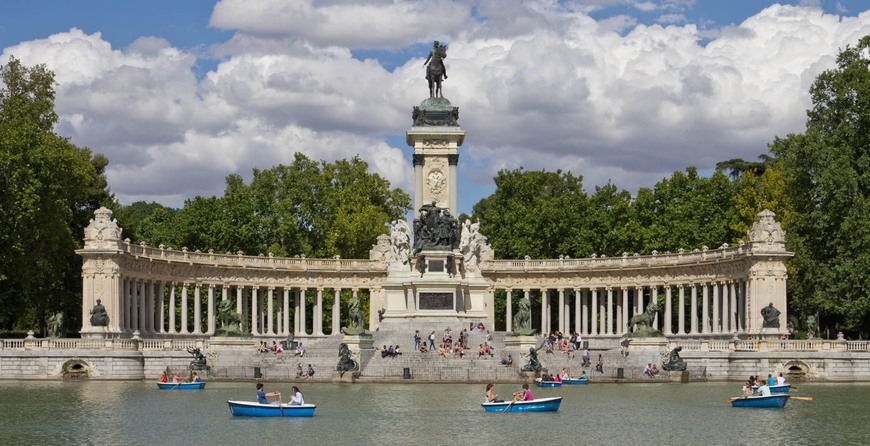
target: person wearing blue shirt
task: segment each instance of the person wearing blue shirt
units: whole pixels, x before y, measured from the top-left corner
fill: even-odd
[[[193,373],[193,377],[192,382],[196,383],[200,383],[203,382],[202,377],[198,375],[198,374],[195,370]]]
[[[775,378],[773,378],[771,374],[769,374],[767,380],[768,387],[769,386],[774,386],[776,385],[776,381]]]
[[[257,393],[258,403],[263,404],[269,404],[268,397],[279,397],[282,395],[278,392],[274,392],[266,393],[263,389],[264,387],[262,383],[257,383],[256,387]]]

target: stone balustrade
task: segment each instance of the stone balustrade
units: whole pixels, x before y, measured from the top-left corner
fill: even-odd
[[[199,338],[195,339],[108,339],[50,338],[33,338],[31,339],[0,339],[0,350],[131,350],[135,351],[146,350],[175,351],[185,351],[189,348],[208,348],[208,339]]]

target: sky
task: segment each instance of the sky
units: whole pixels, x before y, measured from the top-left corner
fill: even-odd
[[[443,94],[460,111],[459,124],[467,133],[459,158],[459,211],[470,213],[473,205],[496,190],[493,179],[500,169],[567,171],[583,177],[588,194],[609,181],[633,193],[691,165],[710,173],[717,162],[734,158],[756,160],[776,137],[803,131],[810,102],[809,88],[818,74],[833,67],[839,50],[870,33],[870,14],[865,0],[766,1],[674,0],[186,0],[117,1],[113,0],[5,0],[0,3],[0,65],[15,57],[27,65],[44,64],[56,74],[57,133],[108,158],[108,185],[123,205],[142,200],[179,208],[192,196],[222,196],[227,175],[235,173],[250,181],[252,171],[291,162],[295,151],[325,162],[358,156],[395,186],[413,193],[412,149],[404,143],[413,107],[429,96],[422,66],[434,39],[449,45]]]

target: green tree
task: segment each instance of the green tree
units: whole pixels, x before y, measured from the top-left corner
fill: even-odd
[[[836,67],[819,74],[810,90],[813,106],[808,112],[806,132],[775,139],[770,148],[781,164],[790,206],[794,212],[787,227],[789,248],[795,252],[789,286],[792,294],[790,308],[805,316],[820,311],[822,315],[821,327],[868,334],[870,307],[870,174],[870,54],[870,36],[865,36],[854,46],[848,46],[839,53]]]
[[[99,205],[111,203],[112,198],[108,190],[103,172],[108,162],[104,156],[92,155],[89,149],[77,147],[52,131],[58,117],[54,110],[54,75],[43,66],[26,67],[13,57],[0,71],[0,210],[0,329],[22,329],[37,328],[44,332],[46,315],[64,310],[66,326],[72,328],[80,324],[81,260],[73,251],[81,245],[83,230],[93,212]]]
[[[496,192],[475,204],[472,214],[481,221],[480,231],[487,236],[498,258],[522,258],[527,255],[533,258],[554,258],[560,255],[568,255],[573,257],[589,255],[593,249],[587,228],[584,223],[589,207],[588,198],[582,187],[582,177],[575,177],[571,173],[538,171],[501,170],[495,178]]]

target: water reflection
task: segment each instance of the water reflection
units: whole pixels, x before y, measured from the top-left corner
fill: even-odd
[[[273,444],[394,444],[398,445],[524,443],[553,445],[585,443],[598,444],[628,443],[633,444],[775,444],[798,443],[857,444],[866,442],[866,426],[870,425],[870,385],[839,385],[801,384],[796,395],[813,396],[814,402],[792,400],[785,409],[735,409],[725,402],[740,389],[737,383],[649,384],[596,384],[549,389],[533,389],[537,397],[564,395],[561,411],[554,413],[485,414],[479,406],[485,390],[483,385],[343,384],[301,384],[306,400],[319,405],[314,419],[250,419],[230,417],[226,399],[254,400],[254,383],[209,383],[206,391],[158,391],[154,383],[126,382],[0,382],[0,411],[2,444],[186,444],[247,444],[251,442]],[[495,389],[504,397],[517,390],[518,386],[501,384]],[[289,383],[273,383],[266,388],[289,394]]]

